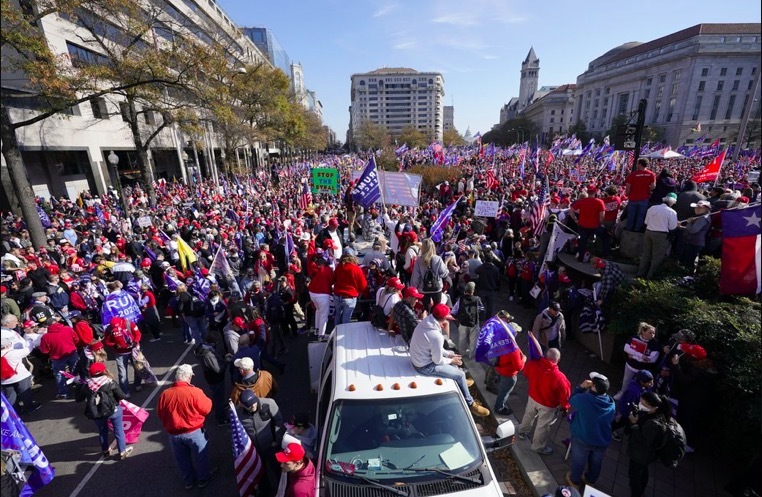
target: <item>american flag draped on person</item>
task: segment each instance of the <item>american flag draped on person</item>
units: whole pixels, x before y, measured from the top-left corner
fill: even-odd
[[[541,185],[536,202],[532,205],[529,218],[530,226],[535,237],[540,236],[544,228],[544,220],[550,203],[549,194],[549,188],[547,176],[541,175],[537,177],[540,178]]]
[[[298,201],[298,205],[299,209],[304,210],[308,209],[312,201],[312,195],[309,186],[308,182],[306,179],[302,181],[302,191],[299,197]]]

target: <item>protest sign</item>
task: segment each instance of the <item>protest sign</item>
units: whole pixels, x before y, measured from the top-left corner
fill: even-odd
[[[151,226],[152,224],[152,220],[150,216],[143,216],[138,218],[137,219],[137,224],[142,228],[146,228]]]
[[[394,205],[415,206],[419,206],[419,188],[422,181],[422,177],[416,174],[382,171],[378,171],[379,182],[383,193],[382,197],[386,205]],[[353,171],[351,179],[356,180],[360,178],[362,171]]]
[[[337,194],[339,191],[339,173],[337,169],[331,168],[314,168],[312,171],[312,193],[326,193]]]
[[[474,214],[475,217],[496,217],[498,213],[499,207],[499,201],[495,201],[477,200],[476,202]]]

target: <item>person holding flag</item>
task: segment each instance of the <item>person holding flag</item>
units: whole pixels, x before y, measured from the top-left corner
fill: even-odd
[[[563,412],[568,411],[571,392],[571,385],[567,377],[558,367],[561,356],[560,350],[556,348],[550,348],[543,356],[540,344],[531,330],[529,334],[529,359],[524,367],[523,372],[529,383],[529,394],[526,409],[521,423],[518,429],[520,440],[527,440],[533,424],[536,422],[531,449],[535,452],[544,455],[552,454],[553,450],[548,444],[550,437],[550,429],[557,416],[556,412],[559,408]]]

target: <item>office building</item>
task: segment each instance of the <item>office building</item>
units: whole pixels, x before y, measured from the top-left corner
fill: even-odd
[[[367,121],[386,127],[390,134],[397,135],[407,126],[411,126],[427,134],[431,139],[442,140],[444,125],[444,79],[440,73],[430,72],[421,72],[408,68],[382,68],[367,73],[351,75],[350,129],[347,137],[355,135],[361,124]]]
[[[577,77],[575,104],[575,117],[585,123],[590,133],[603,135],[618,115],[629,116],[637,110],[639,100],[646,99],[645,125],[663,130],[664,141],[673,147],[694,143],[703,134],[727,144],[735,141],[744,111],[748,109],[753,117],[759,115],[759,77],[762,40],[760,33],[762,25],[758,23],[700,24],[645,43],[629,42],[614,48],[589,63],[587,70]],[[701,132],[695,131],[701,123]]]
[[[443,106],[443,130],[446,131],[451,130],[455,130],[454,119],[454,106]]]

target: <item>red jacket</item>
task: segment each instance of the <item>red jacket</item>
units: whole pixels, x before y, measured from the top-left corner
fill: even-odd
[[[69,305],[72,309],[83,311],[87,311],[87,305],[81,295],[76,291],[72,291],[69,296],[70,300]]]
[[[183,381],[177,381],[168,389],[161,394],[156,410],[164,428],[169,434],[176,435],[191,432],[203,427],[206,416],[210,413],[212,406],[212,400],[205,395],[201,389]]]
[[[122,318],[122,325],[118,326],[108,326],[104,339],[105,345],[113,347],[117,354],[127,354],[131,352],[135,345],[139,345],[141,338],[141,334],[136,324],[129,321],[129,332],[126,328],[127,321]]]
[[[147,299],[147,301],[144,307],[144,309],[150,309],[156,307],[156,299],[152,291],[148,290],[143,294],[143,298]]]
[[[538,403],[544,406],[551,408],[561,407],[567,409],[570,407],[568,402],[571,392],[570,382],[557,366],[543,357],[539,359],[529,360],[523,369],[523,373],[527,378],[529,382],[529,396]]]
[[[305,458],[306,464],[299,470],[288,474],[287,485],[285,492],[284,497],[314,497],[315,493],[315,482],[316,477],[314,465],[309,459]]]
[[[337,266],[334,273],[335,282],[334,283],[334,294],[344,298],[356,298],[366,290],[367,286],[367,280],[361,269],[357,264],[349,263],[344,263]]]
[[[57,322],[50,325],[47,332],[41,339],[39,349],[41,352],[49,355],[51,359],[59,359],[69,355],[77,351],[77,344],[79,338],[74,330],[70,327]]]
[[[321,294],[332,294],[332,287],[334,283],[334,271],[328,266],[321,266],[312,274],[310,283],[308,286],[308,291],[312,293]]]
[[[516,376],[525,366],[526,358],[519,348],[510,353],[499,356],[495,369],[497,373],[503,376],[510,377]]]

